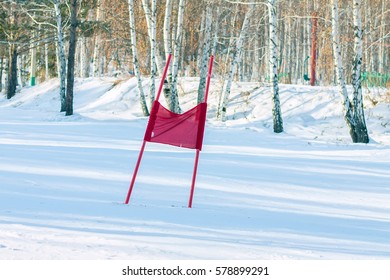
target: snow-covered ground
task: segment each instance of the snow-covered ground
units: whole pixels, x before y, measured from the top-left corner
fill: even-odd
[[[272,132],[271,95],[269,88],[255,83],[234,84],[226,123],[220,123],[215,118],[220,82],[213,80],[203,149],[200,158],[193,208],[187,208],[195,151],[148,142],[129,206],[124,201],[148,120],[140,114],[135,79],[93,78],[75,81],[75,115],[67,118],[59,112],[58,80],[53,80],[34,87],[27,87],[10,100],[0,97],[0,259],[390,259],[390,103],[366,101],[366,118],[371,140],[370,144],[352,144],[342,116],[337,88],[281,85],[281,98],[285,132],[277,135]],[[194,105],[197,79],[187,78],[180,82],[182,109],[187,109]],[[381,95],[378,90],[372,99]]]

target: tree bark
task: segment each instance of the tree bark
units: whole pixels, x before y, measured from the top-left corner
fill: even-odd
[[[99,30],[98,33],[95,37],[94,51],[93,54],[92,73],[93,77],[99,77],[103,71],[102,59],[101,54],[101,35]],[[96,20],[97,22],[101,21],[103,17],[102,14],[102,0],[97,0]]]
[[[156,40],[156,12],[157,14],[156,5],[156,0],[152,0],[152,4],[150,9],[147,0],[142,0],[142,5],[145,13],[148,29],[149,38],[150,44],[150,95],[149,93],[150,99],[150,103],[152,104],[154,100],[155,96],[155,83],[156,69],[157,65],[156,58],[157,47]]]
[[[8,82],[7,86],[7,90],[6,94],[8,99],[12,98],[16,93],[17,81],[17,56],[18,58],[17,48],[15,44],[11,44],[9,48],[9,58],[8,75],[8,79],[7,77]]]
[[[348,96],[342,60],[342,55],[340,47],[339,21],[338,0],[332,0],[332,28],[333,50],[337,81],[339,88],[340,95],[342,96],[342,103],[344,111],[344,118],[348,127],[351,138],[354,143],[368,143],[369,140],[366,127],[365,125],[362,100],[360,74],[360,69],[362,60],[361,39],[361,25],[360,27],[357,19],[355,20],[355,13],[358,14],[358,10],[355,5],[354,6],[355,41],[355,56],[353,68],[354,68],[354,104],[352,104]],[[358,2],[354,0],[354,4]]]
[[[157,5],[156,0],[152,0],[152,4],[150,8],[148,2],[148,0],[142,0],[142,6],[144,10],[147,25],[150,44],[151,50],[151,61],[154,61],[154,70],[152,71],[156,72],[157,71],[161,76],[162,74],[162,68],[161,70],[162,64],[161,57],[158,53],[157,49],[156,36],[156,28],[157,20],[156,16],[157,12]]]
[[[279,133],[283,132],[283,123],[281,110],[279,97],[278,74],[278,56],[277,33],[277,21],[276,4],[276,0],[268,0],[269,18],[269,55],[270,63],[270,77],[272,85],[273,99],[273,110],[272,108],[273,116],[273,129],[275,133]]]
[[[66,111],[66,61],[65,54],[64,37],[62,27],[62,20],[60,6],[60,0],[54,0],[54,6],[56,15],[57,31],[57,48],[59,65],[57,65],[57,66],[59,70],[60,88],[60,94],[61,106],[60,111],[62,112]]]
[[[170,28],[171,24],[172,6],[173,1],[172,0],[168,0],[166,1],[163,30],[164,41],[165,59],[167,59],[169,54],[172,54],[172,36]],[[164,88],[163,93],[168,106],[171,110],[174,108],[174,104],[172,104],[171,90],[172,74],[172,62],[169,66],[166,80],[164,82]]]
[[[243,42],[247,34],[250,19],[254,11],[255,7],[253,4],[247,12],[244,19],[239,37],[236,43],[235,53],[231,62],[230,68],[225,88],[223,96],[222,103],[220,107],[220,112],[218,113],[222,121],[226,121],[226,114],[232,82],[237,66],[240,60],[243,44]]]
[[[369,138],[365,121],[363,105],[362,89],[361,84],[362,81],[361,72],[363,51],[362,46],[363,42],[362,39],[363,35],[361,17],[361,0],[353,0],[353,11],[354,33],[354,53],[352,81],[353,89],[353,101],[354,113],[355,125],[354,132],[352,136],[353,142],[358,143],[369,143]]]
[[[198,94],[197,103],[200,103],[204,101],[204,97],[206,84],[207,72],[207,65],[208,59],[210,52],[210,43],[211,37],[210,39],[211,29],[212,11],[210,5],[208,5],[206,9],[205,28],[203,42],[203,53],[201,58],[200,73],[200,80],[198,88]]]
[[[3,64],[4,62],[4,58],[1,54],[0,63],[0,92],[2,92],[3,88],[3,72],[4,68]]]
[[[144,116],[149,116],[149,112],[146,101],[143,89],[141,76],[139,67],[137,51],[136,44],[135,21],[134,8],[134,0],[128,0],[129,12],[130,35],[131,42],[132,58],[132,60],[134,69],[134,73],[136,77],[137,81],[138,90],[140,95],[140,103],[142,111]]]
[[[87,44],[87,38],[84,36],[83,35],[80,39],[80,77],[85,78],[89,77],[89,60],[88,58],[89,54]]]
[[[181,51],[181,47],[183,32],[183,23],[185,4],[185,0],[180,0],[179,3],[178,15],[177,26],[175,41],[175,46],[173,58],[173,68],[171,88],[171,96],[172,100],[171,101],[172,107],[170,110],[179,114],[181,111],[179,103],[177,87],[178,75],[180,55]]]
[[[66,103],[66,116],[73,115],[73,101],[74,79],[74,68],[75,62],[76,40],[77,17],[77,0],[71,0],[71,14],[70,35],[68,59],[67,80]]]
[[[44,47],[45,66],[45,81],[48,81],[50,79],[49,68],[49,46],[48,42],[45,42]]]

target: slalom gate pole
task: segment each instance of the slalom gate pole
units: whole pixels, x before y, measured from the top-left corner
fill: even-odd
[[[138,158],[133,175],[129,188],[127,196],[124,204],[128,204],[130,199],[131,195],[134,185],[138,171],[145,148],[146,142],[144,139],[143,142]],[[166,77],[169,66],[171,60],[172,54],[168,54],[167,60],[161,80],[157,94],[155,100],[158,101],[164,84],[165,77]]]
[[[204,102],[207,103],[208,96],[210,83],[211,76],[213,63],[214,57],[212,54],[210,57],[208,71],[206,84],[206,88],[205,93]]]
[[[167,73],[168,69],[169,69],[169,65],[171,60],[172,54],[169,54],[167,60],[163,73],[163,75],[161,79],[159,87],[156,98],[154,99],[157,101],[158,101],[162,90]]]
[[[192,204],[194,191],[196,178],[197,172],[198,163],[199,159],[200,150],[198,149],[196,149],[196,153],[194,167],[192,181],[190,196],[188,206],[188,208],[192,208]]]
[[[140,151],[138,159],[136,165],[131,182],[129,188],[129,190],[126,199],[125,204],[128,204],[130,199],[130,198],[133,188],[138,171],[143,154],[145,148],[146,142],[145,140],[144,140]]]
[[[199,149],[196,149],[196,151],[194,167],[193,173],[192,180],[190,195],[188,206],[188,208],[192,208],[192,204],[195,186],[197,171],[199,159],[200,151]],[[207,103],[208,96],[210,84],[212,69],[214,57],[212,54],[210,57],[208,71],[206,85],[205,93],[204,102]]]

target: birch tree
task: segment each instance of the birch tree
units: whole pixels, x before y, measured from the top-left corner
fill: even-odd
[[[66,63],[65,50],[64,37],[62,23],[62,19],[60,5],[60,0],[55,0],[53,1],[56,16],[57,30],[57,50],[59,66],[57,64],[60,82],[60,98],[61,106],[60,111],[65,113],[66,109],[66,81],[65,83],[66,77]]]
[[[339,17],[338,0],[332,0],[332,28],[333,50],[337,81],[339,88],[340,95],[342,96],[342,102],[344,113],[344,118],[349,129],[350,135],[354,143],[368,143],[369,139],[368,137],[364,119],[362,98],[360,76],[360,69],[362,61],[362,48],[361,50],[362,39],[361,24],[358,19],[360,14],[360,1],[354,0],[354,14],[355,36],[355,55],[353,69],[354,67],[354,103],[352,104],[349,98],[347,89],[342,61],[342,55],[340,46]]]
[[[239,37],[236,42],[236,46],[234,55],[232,60],[223,95],[222,104],[219,106],[220,110],[218,113],[218,115],[222,121],[226,121],[226,114],[232,82],[238,63],[239,63],[243,46],[243,42],[247,34],[249,26],[250,19],[254,11],[255,7],[254,5],[251,5],[250,9],[246,12]]]
[[[134,0],[128,0],[129,13],[130,33],[131,44],[132,56],[132,60],[134,69],[134,73],[136,77],[137,81],[138,90],[140,95],[140,103],[142,111],[144,116],[149,116],[148,106],[147,108],[146,100],[143,89],[141,76],[139,66],[136,44],[135,20],[134,9]]]
[[[269,18],[269,54],[270,78],[272,86],[273,100],[273,106],[272,110],[273,114],[273,129],[275,133],[279,133],[283,132],[283,123],[280,104],[279,96],[278,73],[278,55],[277,32],[277,21],[276,4],[276,0],[268,0]]]
[[[164,19],[164,24],[163,31],[164,43],[165,57],[167,60],[168,55],[172,52],[171,35],[170,28],[170,24],[172,12],[172,0],[166,0],[165,12]]]
[[[353,94],[353,99],[354,119],[355,123],[354,130],[352,137],[353,142],[362,143],[369,143],[369,138],[365,121],[363,105],[362,89],[361,84],[362,81],[361,74],[362,61],[363,51],[362,47],[363,43],[363,36],[361,14],[361,0],[353,0],[353,12],[354,34],[354,49],[353,72],[352,76]]]
[[[166,0],[165,13],[164,17],[163,30],[164,46],[165,56],[166,61],[168,57],[168,55],[172,53],[172,43],[171,24],[172,6],[173,0]],[[174,110],[174,104],[172,104],[171,90],[172,76],[172,62],[169,66],[166,80],[164,82],[164,91],[163,89],[164,96],[170,110]]]
[[[101,59],[102,61],[101,54],[102,50],[100,49],[102,48],[101,43],[101,36],[100,31],[97,32],[100,32],[96,35],[95,40],[93,56],[92,73],[93,76],[96,77],[100,76],[102,70]],[[103,1],[101,0],[97,0],[96,21],[98,22],[103,20],[104,19],[103,14],[103,8],[102,10]]]
[[[207,65],[208,59],[210,52],[211,30],[211,26],[212,12],[211,5],[207,5],[206,10],[205,25],[204,29],[203,47],[203,51],[201,59],[200,72],[200,80],[198,88],[198,94],[197,103],[199,103],[203,102],[204,98],[206,84],[207,72]]]
[[[172,108],[170,108],[173,112],[180,113],[181,111],[179,104],[178,93],[177,89],[178,73],[179,64],[181,47],[183,32],[183,24],[185,4],[185,0],[179,0],[179,5],[178,12],[177,27],[175,39],[175,46],[173,58],[173,68],[171,88],[171,100]]]
[[[148,28],[148,32],[150,41],[150,102],[153,103],[155,95],[155,86],[156,66],[157,68],[156,61],[157,44],[156,41],[156,12],[157,14],[156,5],[156,0],[152,0],[151,8],[149,7],[148,0],[142,0],[142,4],[145,14]]]

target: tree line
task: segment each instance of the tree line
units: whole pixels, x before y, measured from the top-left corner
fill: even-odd
[[[0,85],[9,99],[15,94],[17,85],[35,84],[56,76],[60,78],[61,111],[72,115],[73,77],[95,77],[125,72],[134,73],[138,80],[142,110],[145,115],[149,114],[148,109],[154,98],[156,76],[160,75],[168,53],[173,53],[173,59],[164,89],[164,95],[170,110],[181,113],[177,87],[178,76],[200,76],[198,100],[202,100],[206,77],[207,59],[212,53],[215,57],[214,75],[225,82],[219,97],[218,117],[223,121],[226,117],[232,80],[271,83],[274,97],[274,132],[284,131],[278,94],[278,83],[308,84],[319,85],[339,84],[346,121],[354,142],[368,142],[368,136],[356,136],[366,134],[361,93],[362,73],[374,73],[385,76],[389,70],[390,22],[389,2],[385,0],[303,0],[195,0],[38,0],[33,1],[13,0],[0,0]],[[144,78],[150,79],[150,92],[145,94],[141,85]],[[345,88],[346,84],[354,84],[354,93],[351,101]]]

